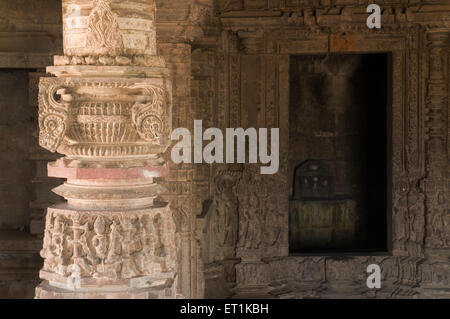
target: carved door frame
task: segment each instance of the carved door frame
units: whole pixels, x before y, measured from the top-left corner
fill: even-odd
[[[280,130],[280,167],[287,167],[289,132],[289,87],[290,59],[291,55],[314,54],[343,53],[363,54],[368,53],[386,53],[390,54],[392,81],[390,98],[391,102],[391,113],[388,117],[388,137],[391,141],[387,152],[391,159],[388,163],[388,182],[390,186],[387,190],[388,196],[387,200],[388,252],[381,255],[388,256],[410,256],[419,257],[423,256],[423,247],[418,240],[412,240],[409,236],[408,229],[412,229],[415,225],[408,225],[410,211],[403,201],[409,202],[407,198],[413,194],[423,198],[418,183],[425,173],[423,117],[424,97],[422,90],[425,81],[421,68],[424,64],[423,57],[419,55],[419,45],[422,34],[417,27],[410,30],[373,36],[359,33],[350,35],[342,35],[325,34],[311,38],[283,39],[276,42],[277,52],[278,97],[279,109],[278,119]],[[425,218],[425,207],[422,202],[415,211],[415,218]],[[274,66],[266,63],[267,70]]]

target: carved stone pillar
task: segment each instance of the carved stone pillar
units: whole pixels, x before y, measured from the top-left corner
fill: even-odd
[[[54,189],[55,193],[64,197],[67,201],[48,208],[47,212],[43,250],[44,266],[40,274],[43,283],[37,288],[36,298],[176,298],[176,230],[172,214],[167,204],[155,200],[164,189],[153,180],[168,175],[168,167],[159,155],[168,148],[171,129],[172,88],[164,59],[156,55],[155,10],[154,0],[140,1],[100,0],[63,0],[64,56],[55,57],[55,65],[46,69],[56,77],[41,79],[39,97],[40,145],[50,151],[65,154],[64,158],[48,165],[48,176],[68,179],[63,185]]]

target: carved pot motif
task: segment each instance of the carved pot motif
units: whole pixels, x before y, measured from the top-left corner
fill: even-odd
[[[106,78],[102,79],[83,80],[68,78],[42,78],[40,85],[39,99],[40,103],[40,142],[41,146],[53,152],[57,152],[74,157],[106,157],[136,156],[163,153],[170,143],[171,122],[170,115],[172,106],[170,81],[164,78],[123,80]]]

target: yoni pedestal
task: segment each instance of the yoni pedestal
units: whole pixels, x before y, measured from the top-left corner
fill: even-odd
[[[48,208],[44,244],[41,254],[45,261],[40,276],[44,281],[37,289],[35,298],[90,298],[176,298],[176,267],[175,226],[170,209],[166,203],[158,203],[153,200],[162,191],[160,186],[153,182],[153,177],[164,177],[168,172],[167,166],[150,161],[140,167],[107,168],[103,167],[87,167],[79,162],[65,159],[49,164],[48,170],[50,177],[67,178],[67,182],[53,191],[64,197],[69,201]]]

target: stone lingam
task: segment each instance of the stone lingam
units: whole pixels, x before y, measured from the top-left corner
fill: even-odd
[[[36,298],[178,298],[176,291],[177,269],[175,224],[168,204],[156,201],[163,189],[154,179],[168,176],[168,166],[159,155],[169,147],[171,127],[172,89],[168,71],[163,58],[156,54],[155,16],[156,10],[154,0],[140,1],[98,0],[63,0],[64,56],[55,56],[54,65],[46,70],[56,77],[42,78],[40,82],[39,105],[40,145],[47,149],[65,156],[48,167],[48,176],[68,179],[64,184],[53,190],[68,201],[48,208],[46,220],[44,246],[41,253],[45,264],[39,276],[43,281],[36,291]]]

